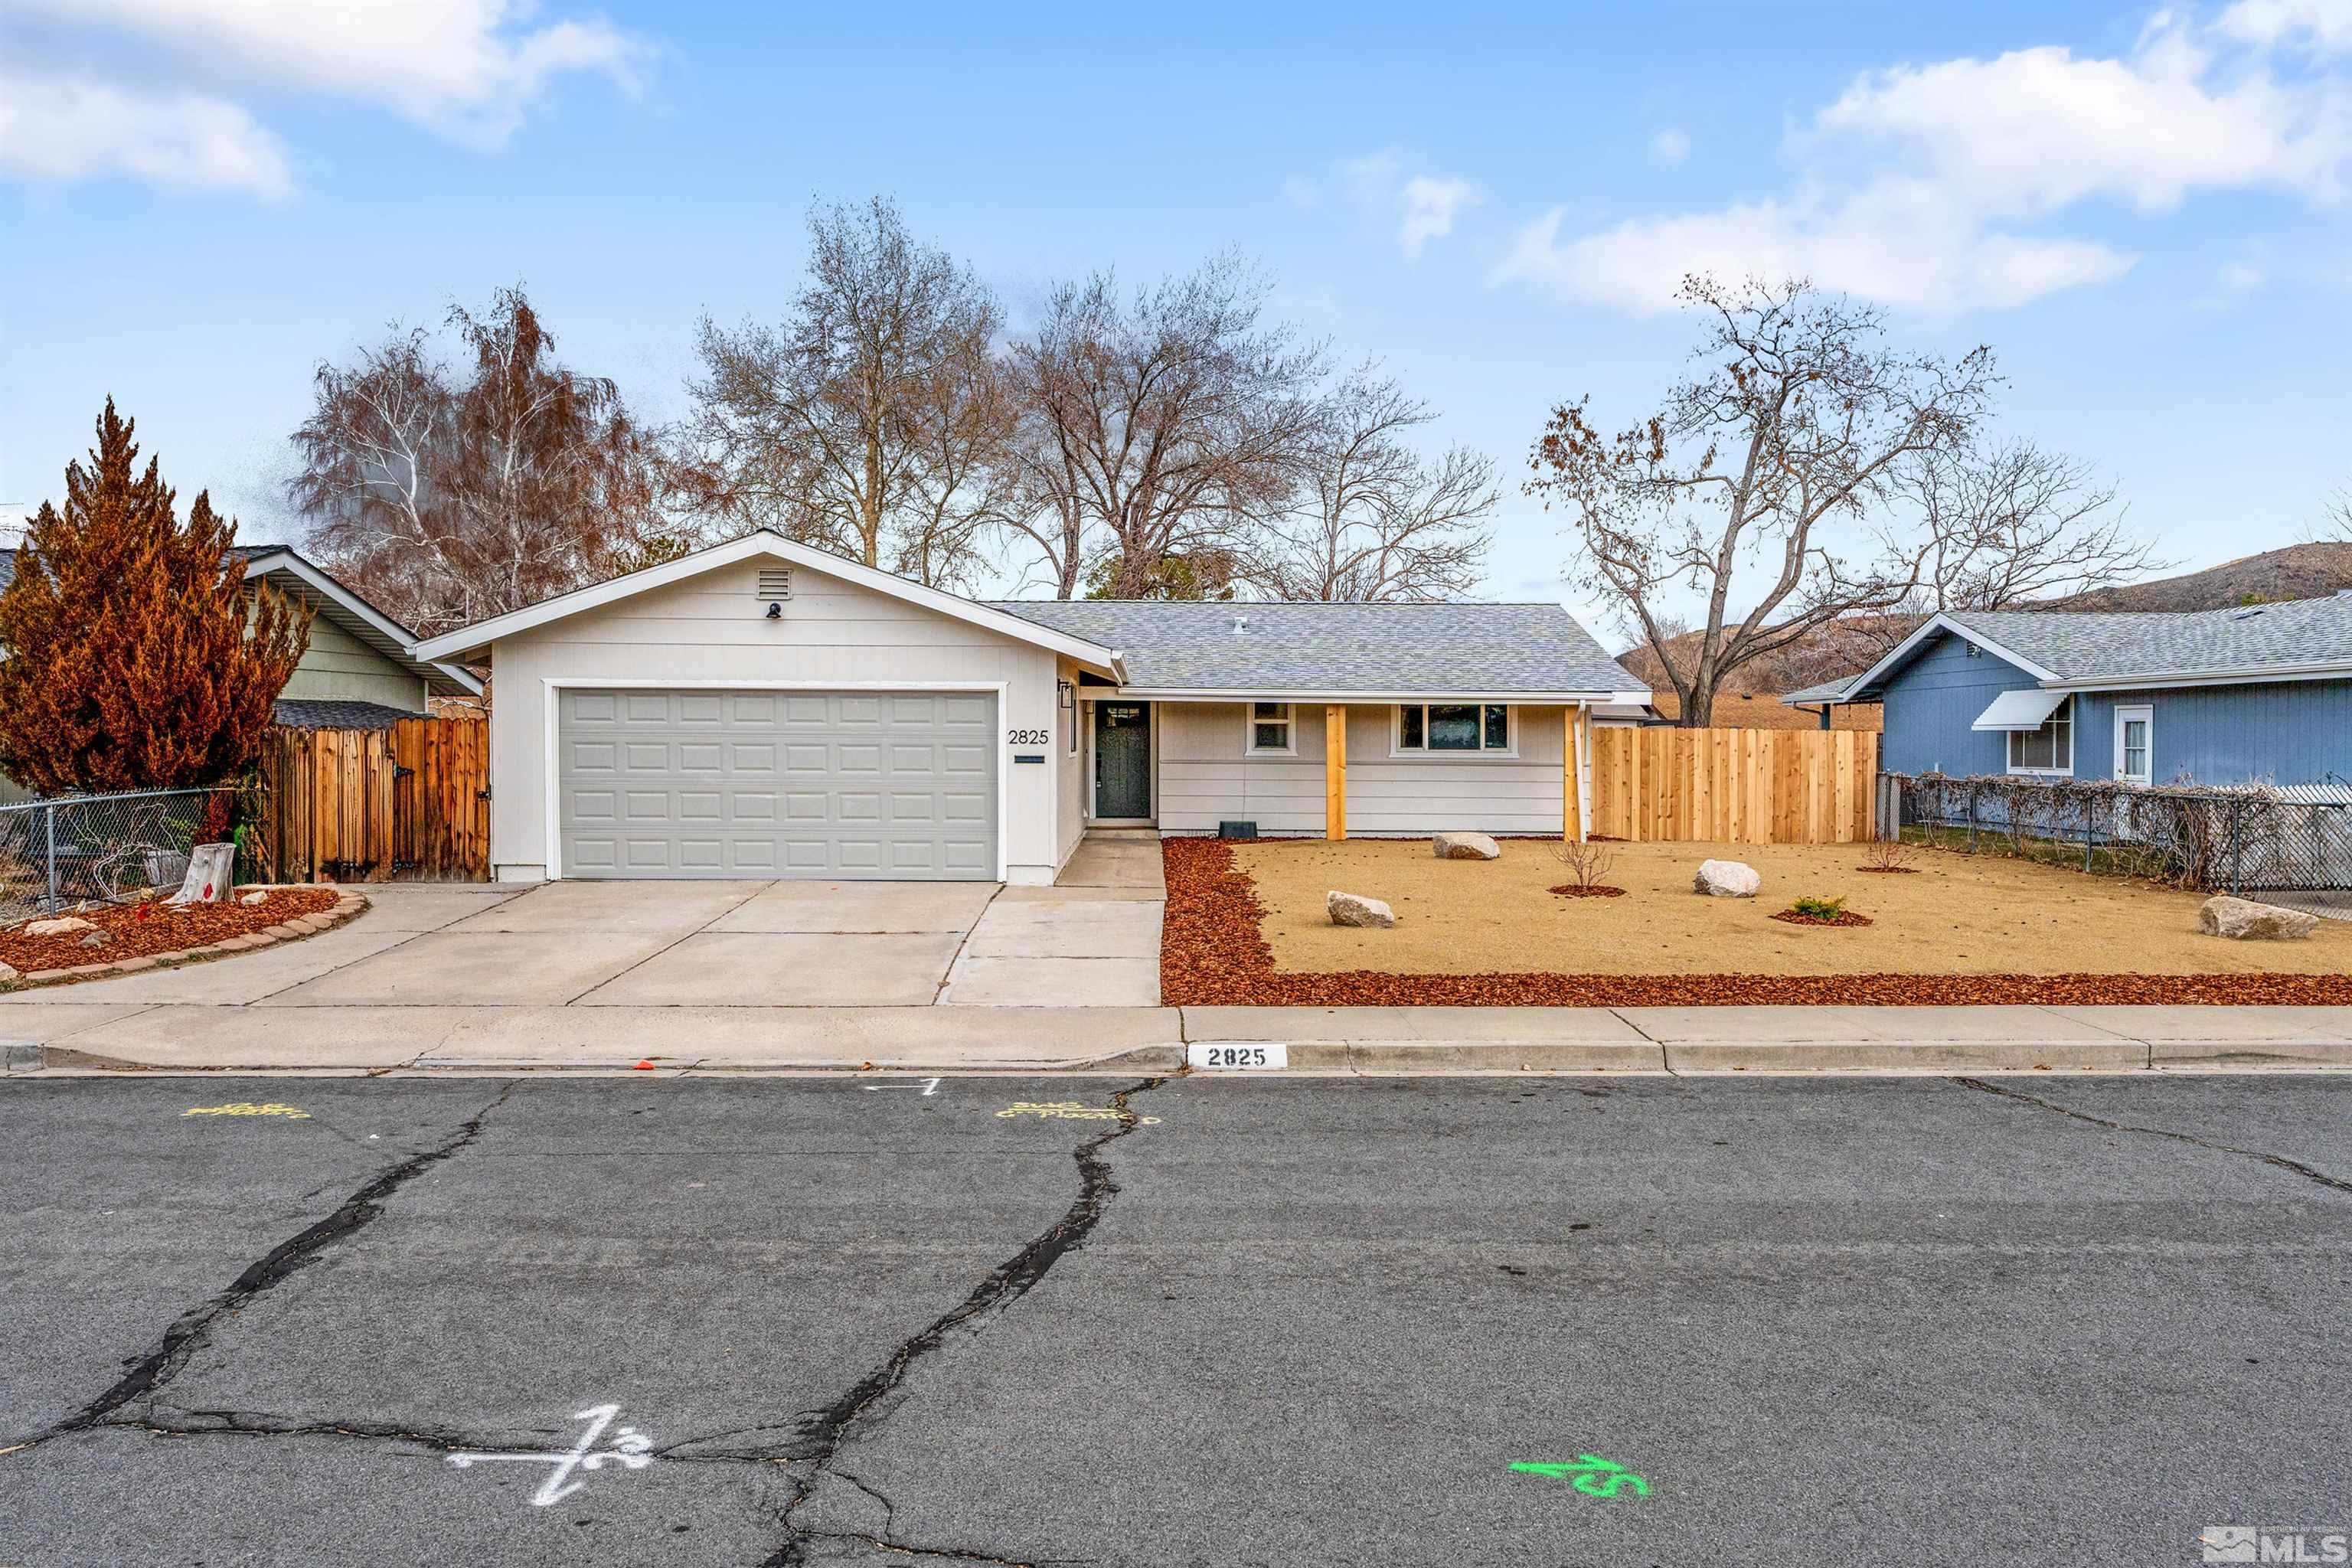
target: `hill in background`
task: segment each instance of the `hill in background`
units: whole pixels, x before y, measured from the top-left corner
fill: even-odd
[[[2352,586],[2352,542],[2308,542],[2262,552],[2195,573],[2104,589],[2031,606],[2036,608],[2118,612],[2206,610],[2252,603],[2326,597]],[[1859,617],[1823,627],[1769,658],[1744,668],[1733,678],[1732,692],[1739,696],[1774,695],[1862,670],[1919,623],[1918,616]],[[1627,669],[1670,696],[1673,689],[1648,647],[1642,646],[1619,656]],[[1685,654],[1695,658],[1697,634],[1687,634],[1672,644],[1678,664]]]

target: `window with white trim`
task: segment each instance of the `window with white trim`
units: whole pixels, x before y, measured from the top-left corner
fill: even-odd
[[[1457,704],[1433,703],[1400,705],[1397,709],[1392,749],[1401,753],[1431,752],[1508,752],[1512,748],[1510,709],[1505,704]]]
[[[2008,731],[2008,772],[2012,774],[2072,775],[2073,764],[2074,697],[2070,695],[2039,728],[2031,731],[2014,730]]]
[[[1279,702],[1258,701],[1252,703],[1245,752],[1249,755],[1296,755],[1294,705]]]

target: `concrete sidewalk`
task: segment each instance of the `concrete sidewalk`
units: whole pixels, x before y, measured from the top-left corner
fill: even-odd
[[[172,1001],[85,1004],[41,1001],[0,1007],[0,1038],[10,1074],[83,1070],[283,1070],[351,1073],[630,1069],[644,1060],[667,1072],[886,1070],[898,1073],[1176,1070],[1192,1045],[1284,1042],[1292,1071],[1331,1073],[1634,1072],[1677,1073],[2253,1070],[2352,1068],[2352,1008],[2250,1007],[1871,1007],[1283,1009],[1247,1008],[678,1005],[365,1005],[273,1008]]]

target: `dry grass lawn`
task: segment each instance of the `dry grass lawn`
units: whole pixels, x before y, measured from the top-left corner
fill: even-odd
[[[1277,973],[1321,973],[1363,969],[1410,974],[1511,973],[1759,975],[2352,973],[2352,922],[2324,921],[2310,942],[2242,942],[2199,934],[2199,895],[1997,857],[1922,851],[1910,875],[1862,872],[1861,847],[1771,847],[1671,843],[1614,844],[1615,866],[1603,879],[1628,890],[1623,898],[1569,900],[1546,889],[1568,879],[1550,845],[1506,839],[1499,861],[1439,861],[1425,840],[1244,842],[1234,846],[1234,864],[1254,881]],[[1692,891],[1692,872],[1706,858],[1743,860],[1760,871],[1764,891],[1754,900],[1706,898]],[[1875,923],[1866,928],[1800,927],[1767,918],[1801,894],[1840,897]],[[1323,900],[1335,889],[1386,900],[1399,918],[1388,931],[1331,926]]]

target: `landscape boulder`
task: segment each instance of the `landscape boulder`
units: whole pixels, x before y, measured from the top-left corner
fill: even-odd
[[[34,937],[58,936],[96,930],[94,923],[76,916],[67,916],[32,921],[20,929],[22,934]]]
[[[1745,863],[1708,859],[1702,862],[1695,875],[1694,887],[1696,893],[1721,898],[1755,898],[1760,890],[1761,879],[1757,870]]]
[[[110,943],[111,938],[103,931],[93,931],[81,937],[78,945],[85,949],[93,949],[104,947]]]
[[[1395,917],[1391,906],[1378,899],[1336,890],[1327,893],[1327,910],[1332,923],[1339,926],[1385,929],[1394,926]]]
[[[257,907],[268,901],[268,892],[259,889],[255,889],[240,896],[237,900],[240,905],[247,907]]]
[[[2200,929],[2205,934],[2240,940],[2294,940],[2311,938],[2318,924],[2318,918],[2308,913],[2230,896],[2216,896],[2207,900],[2200,909]]]
[[[11,965],[4,962],[0,962],[0,985],[9,984],[20,979],[20,972]]]
[[[1433,841],[1434,857],[1439,858],[1491,860],[1499,858],[1501,851],[1496,840],[1488,835],[1473,832],[1447,832],[1435,835]]]

